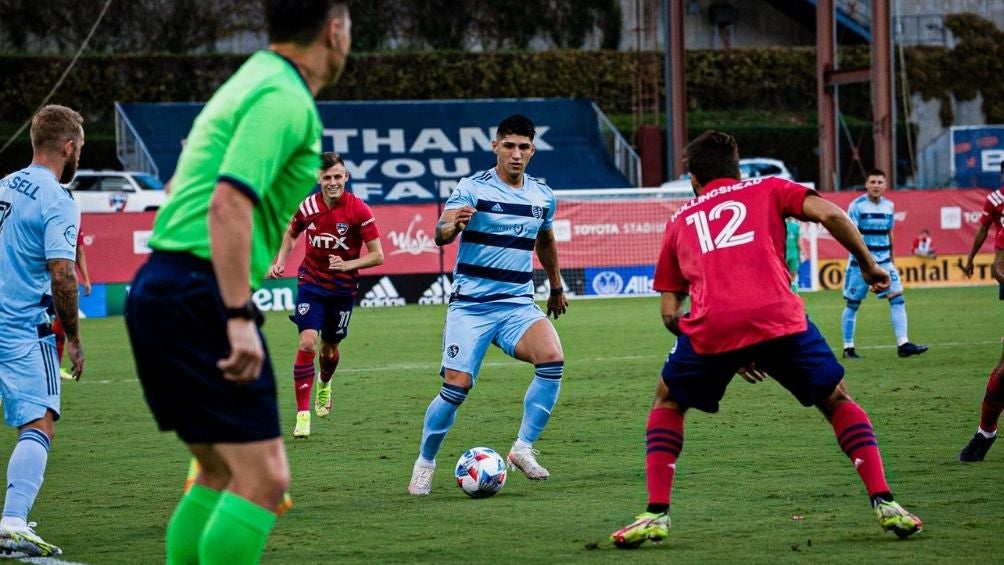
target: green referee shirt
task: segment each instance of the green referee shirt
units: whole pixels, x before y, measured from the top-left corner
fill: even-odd
[[[239,188],[254,202],[250,265],[250,285],[258,289],[280,245],[286,227],[296,208],[315,183],[320,165],[322,124],[313,96],[292,63],[272,51],[260,51],[252,56],[219,88],[196,118],[184,146],[171,182],[169,198],[156,217],[149,245],[153,250],[183,252],[209,260],[208,209],[217,181],[224,180]]]

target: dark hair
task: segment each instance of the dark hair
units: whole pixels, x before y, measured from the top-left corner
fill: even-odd
[[[321,164],[320,169],[325,170],[338,165],[344,165],[343,158],[336,152],[323,152],[321,158]]]
[[[316,39],[330,19],[344,17],[348,10],[347,3],[343,0],[265,0],[264,5],[269,42],[306,45]]]
[[[885,178],[887,174],[881,169],[877,168],[873,168],[867,171],[866,178],[874,176],[879,176]]]
[[[504,119],[498,126],[496,135],[497,139],[501,139],[507,135],[513,134],[527,137],[533,140],[536,132],[534,123],[526,116],[519,114],[514,114]]]
[[[684,150],[684,159],[691,174],[701,186],[715,179],[722,178],[740,179],[738,146],[734,137],[726,133],[708,130],[690,142]]]

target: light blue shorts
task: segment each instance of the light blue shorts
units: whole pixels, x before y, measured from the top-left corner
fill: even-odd
[[[60,393],[61,387],[57,355],[54,343],[54,337],[41,340],[21,358],[0,361],[0,393],[3,399],[4,420],[8,426],[19,427],[45,416],[46,410],[52,410],[58,420],[60,412]]]
[[[853,266],[847,268],[845,274],[843,295],[846,300],[862,301],[868,295],[869,289],[869,285],[864,281],[859,267]],[[885,298],[891,293],[902,293],[903,287],[901,279],[897,270],[894,265],[889,263],[879,265],[889,271],[890,279],[890,286],[888,291],[876,294],[878,298]]]
[[[546,316],[536,304],[490,303],[477,303],[456,301],[449,304],[443,336],[442,368],[464,372],[472,375],[472,383],[476,379],[489,344],[494,344],[508,355],[514,357],[517,344],[529,327]]]

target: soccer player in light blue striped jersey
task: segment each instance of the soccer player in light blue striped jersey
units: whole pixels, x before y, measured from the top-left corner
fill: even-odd
[[[508,355],[534,365],[534,374],[524,398],[524,414],[517,436],[508,456],[509,466],[532,480],[546,480],[550,473],[536,461],[533,443],[542,433],[557,402],[564,362],[559,338],[547,315],[557,318],[567,310],[567,300],[561,286],[557,250],[552,227],[556,203],[553,193],[545,183],[524,173],[534,153],[535,125],[524,115],[513,115],[500,122],[492,146],[498,160],[495,167],[461,180],[447,202],[436,227],[435,242],[442,247],[459,238],[460,243],[444,331],[442,357],[442,388],[426,410],[420,449],[409,486],[410,495],[429,495],[437,454],[456,417],[456,413],[476,381],[487,347],[493,343]],[[533,302],[532,257],[535,251],[551,285],[546,314]]]
[[[52,305],[63,327],[74,380],[81,377],[85,357],[79,339],[77,282],[74,265],[80,216],[77,204],[60,184],[73,180],[84,141],[81,114],[65,106],[47,105],[32,118],[30,133],[33,152],[32,164],[0,180],[0,336],[0,394],[3,398],[4,422],[19,432],[7,465],[6,491],[0,527],[0,550],[6,553],[19,552],[29,556],[52,556],[61,554],[61,549],[37,536],[28,517],[43,481],[50,446],[60,414],[60,378],[55,339],[46,310]]]
[[[870,253],[878,265],[890,273],[890,288],[876,295],[889,301],[892,326],[897,340],[899,358],[922,354],[929,348],[925,345],[915,345],[909,341],[907,330],[907,317],[902,282],[893,261],[893,243],[894,203],[883,195],[887,188],[886,175],[881,169],[871,169],[866,176],[866,194],[855,199],[849,206],[848,215],[860,232]],[[854,341],[857,311],[869,291],[869,286],[862,277],[860,267],[852,255],[848,260],[845,274],[843,295],[847,303],[842,315],[843,358],[857,359],[862,357],[856,352]]]

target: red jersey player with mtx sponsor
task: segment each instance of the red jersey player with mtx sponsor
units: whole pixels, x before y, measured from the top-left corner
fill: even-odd
[[[314,361],[318,336],[321,341],[315,411],[319,417],[327,416],[331,408],[331,382],[340,357],[338,347],[347,334],[359,279],[358,270],[382,265],[384,257],[375,218],[367,204],[346,190],[349,175],[339,154],[328,151],[323,154],[319,178],[319,188],[302,202],[284,234],[282,245],[269,272],[269,278],[280,278],[285,271],[286,262],[298,236],[306,231],[306,252],[298,272],[298,286],[295,310],[291,318],[297,325],[299,332],[299,344],[293,372],[297,412],[293,438],[307,438],[310,434],[310,401],[315,375]],[[364,243],[367,250],[365,255],[360,254]]]

